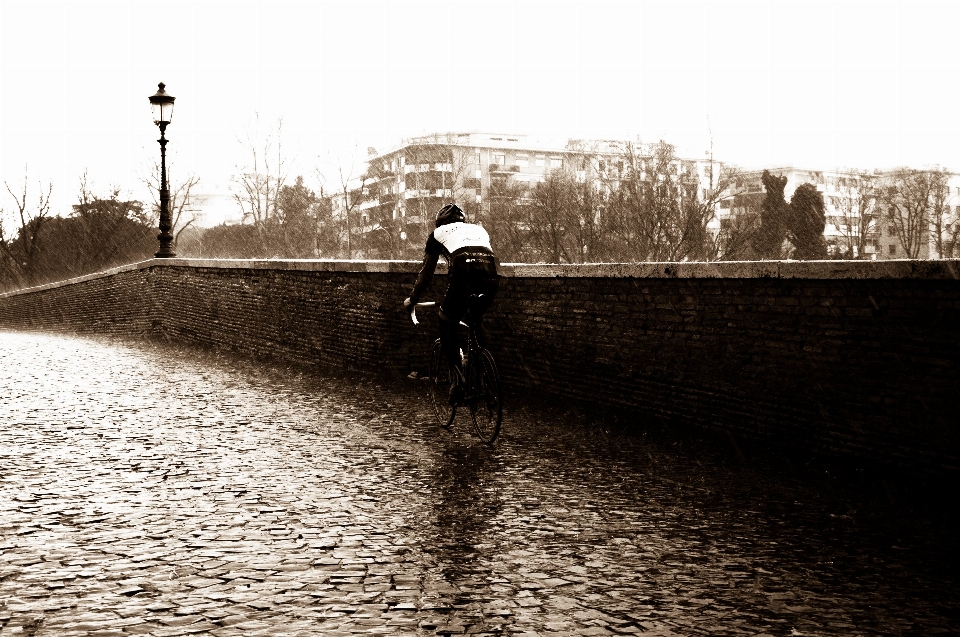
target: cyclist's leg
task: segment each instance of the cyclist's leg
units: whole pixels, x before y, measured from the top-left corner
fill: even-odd
[[[441,303],[439,314],[439,326],[441,343],[448,360],[453,369],[460,369],[461,365],[459,344],[457,336],[459,323],[467,309],[467,304],[471,293],[468,281],[464,281],[464,277],[451,274],[445,296]]]
[[[475,278],[471,286],[471,293],[483,296],[473,302],[470,308],[470,319],[473,323],[479,344],[483,349],[488,349],[488,340],[483,324],[483,317],[486,312],[494,303],[499,287],[499,276],[481,276]]]
[[[459,346],[457,339],[457,330],[459,321],[451,321],[447,315],[441,310],[439,317],[439,328],[441,344],[444,353],[452,369],[459,369],[460,365]]]

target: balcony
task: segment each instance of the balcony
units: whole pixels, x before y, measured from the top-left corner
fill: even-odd
[[[437,189],[414,189],[408,188],[404,191],[403,196],[405,199],[426,198],[452,198],[452,190],[439,188]]]
[[[433,172],[431,171],[442,172],[453,172],[453,167],[451,163],[426,163],[422,164],[408,164],[403,167],[403,174]]]
[[[515,164],[511,165],[490,164],[489,168],[490,172],[520,172],[520,166]]]

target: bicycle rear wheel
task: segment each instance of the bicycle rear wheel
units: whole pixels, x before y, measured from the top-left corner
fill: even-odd
[[[432,404],[438,421],[441,427],[448,428],[452,425],[456,412],[456,408],[450,404],[450,390],[454,372],[450,367],[449,363],[443,351],[440,340],[438,338],[434,343],[430,360],[429,381],[429,386]]]
[[[499,377],[495,362],[490,352],[484,349],[479,351],[479,360],[471,362],[471,395],[468,403],[475,431],[478,437],[484,442],[490,444],[496,439],[501,429],[502,417],[502,398]]]

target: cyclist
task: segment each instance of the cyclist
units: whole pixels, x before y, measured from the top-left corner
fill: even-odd
[[[461,380],[462,372],[457,335],[457,326],[468,310],[476,328],[479,344],[486,349],[486,335],[482,327],[482,316],[492,304],[499,288],[499,276],[496,257],[491,246],[488,233],[479,225],[465,222],[463,210],[453,203],[442,206],[437,215],[436,228],[427,239],[422,266],[412,292],[402,305],[411,313],[432,279],[439,257],[443,256],[448,265],[448,286],[439,310],[440,337],[443,350],[451,366],[458,371],[451,390],[451,402],[458,400],[457,384]],[[482,295],[481,298],[468,307],[471,295]]]

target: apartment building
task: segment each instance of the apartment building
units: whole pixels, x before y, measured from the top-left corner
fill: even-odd
[[[830,251],[837,252],[847,249],[856,254],[859,250],[859,245],[851,245],[853,236],[861,231],[861,223],[869,224],[863,231],[868,234],[863,248],[866,258],[874,258],[878,244],[878,238],[872,201],[860,201],[861,196],[867,196],[860,175],[852,171],[826,171],[783,166],[765,169],[772,175],[785,177],[784,198],[789,202],[797,188],[804,183],[812,183],[824,197],[826,220],[824,235]],[[725,228],[738,222],[742,227],[748,219],[759,216],[766,193],[762,181],[763,170],[748,170],[742,172],[738,187],[732,190],[722,203],[718,214],[721,225]]]
[[[815,170],[785,166],[767,169],[771,174],[786,177],[784,196],[788,203],[797,187],[804,183],[812,183],[824,196],[826,224],[824,231],[830,257],[881,259],[896,259],[909,258],[909,251],[904,244],[905,228],[891,216],[890,206],[878,196],[878,189],[891,186],[897,171]],[[936,205],[942,206],[941,241],[937,242],[936,221],[928,211],[924,219],[917,219],[916,237],[907,239],[919,242],[917,259],[950,257],[956,251],[953,244],[960,221],[960,175],[951,174],[948,178],[945,200]],[[720,222],[725,228],[759,214],[765,193],[761,178],[763,170],[743,171],[740,186],[721,203]]]
[[[372,197],[365,202],[365,209],[386,208],[394,216],[411,217],[418,221],[422,216],[433,212],[446,202],[454,201],[470,213],[481,215],[490,208],[484,203],[489,195],[496,195],[508,182],[533,187],[550,171],[567,165],[583,152],[552,144],[541,143],[522,135],[478,133],[446,133],[413,138],[393,150],[368,158],[369,168],[365,185]]]
[[[481,222],[495,212],[498,198],[524,202],[529,194],[552,171],[565,169],[582,181],[611,185],[624,173],[623,142],[612,140],[570,140],[564,143],[540,141],[529,136],[497,133],[458,132],[428,135],[411,139],[391,150],[369,156],[367,174],[350,185],[347,192],[333,195],[331,201],[334,215],[345,216],[348,209],[357,217],[355,232],[374,239],[366,245],[382,246],[379,253],[410,254],[420,249],[427,233],[432,229],[433,216],[443,204],[454,201],[464,209],[469,219]],[[675,173],[709,181],[709,162],[678,158]],[[634,152],[640,156],[652,154],[653,145],[637,143]]]

